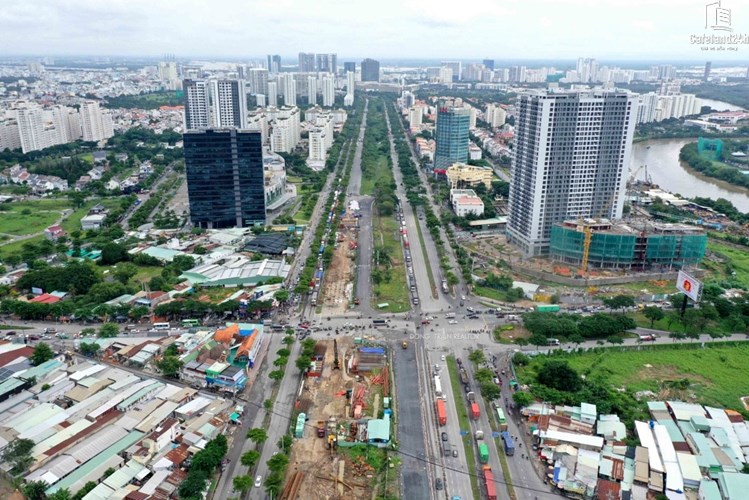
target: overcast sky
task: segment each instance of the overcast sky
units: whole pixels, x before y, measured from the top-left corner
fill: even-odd
[[[713,0],[472,0],[466,2],[442,0],[5,0],[0,0],[0,55],[102,55],[157,56],[170,52],[180,58],[203,57],[236,57],[252,59],[272,52],[296,59],[298,51],[339,53],[339,59],[370,57],[378,58],[549,59],[589,56],[605,59],[749,61],[749,44],[735,51],[705,52],[689,42],[691,34],[720,33],[705,30],[705,5]],[[745,0],[722,0],[722,7],[731,10],[733,33],[749,33],[749,2]]]

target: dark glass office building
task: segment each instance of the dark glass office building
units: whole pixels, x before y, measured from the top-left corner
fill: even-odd
[[[438,108],[435,137],[436,146],[435,157],[435,169],[445,169],[457,162],[467,162],[468,158],[469,131],[470,121],[470,108],[454,107],[441,104]]]
[[[233,227],[246,227],[265,223],[265,206],[264,177],[261,132],[232,129],[205,129],[187,132],[183,135],[186,173],[191,219],[194,226],[210,229]]]

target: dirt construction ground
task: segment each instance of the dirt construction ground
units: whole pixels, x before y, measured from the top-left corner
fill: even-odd
[[[351,352],[354,346],[351,338],[342,337],[338,342],[341,370],[334,370],[334,348],[333,341],[326,341],[327,348],[322,376],[318,378],[308,378],[300,399],[297,405],[298,409],[307,413],[308,420],[303,439],[295,439],[289,464],[287,481],[297,472],[304,472],[304,480],[297,497],[299,500],[310,498],[325,500],[372,498],[371,479],[372,471],[358,460],[352,461],[347,449],[340,448],[331,452],[327,446],[327,439],[317,437],[315,429],[319,420],[328,421],[329,417],[335,417],[339,422],[350,419],[346,416],[347,400],[344,394],[347,389],[354,389],[363,382],[368,385],[368,377],[356,381],[356,375],[346,374],[344,367],[344,360],[346,355]],[[337,485],[333,478],[341,476],[346,485]],[[370,415],[372,410],[368,405],[364,411],[364,415]],[[344,467],[341,475],[340,467]]]
[[[355,230],[341,229],[339,240],[335,249],[331,263],[326,273],[323,285],[323,315],[337,315],[345,313],[351,300],[353,288],[354,258],[356,250],[351,248],[351,243],[356,241]]]

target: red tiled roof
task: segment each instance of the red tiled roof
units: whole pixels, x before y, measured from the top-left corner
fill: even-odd
[[[47,293],[44,293],[28,301],[34,303],[41,303],[50,304],[58,302],[62,299],[61,298]]]

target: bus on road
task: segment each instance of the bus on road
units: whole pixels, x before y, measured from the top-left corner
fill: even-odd
[[[153,329],[156,330],[169,330],[171,327],[170,323],[166,322],[161,322],[159,323],[154,323],[153,325]]]
[[[182,326],[186,328],[196,327],[200,326],[200,321],[196,319],[184,319],[186,320],[182,320]]]

